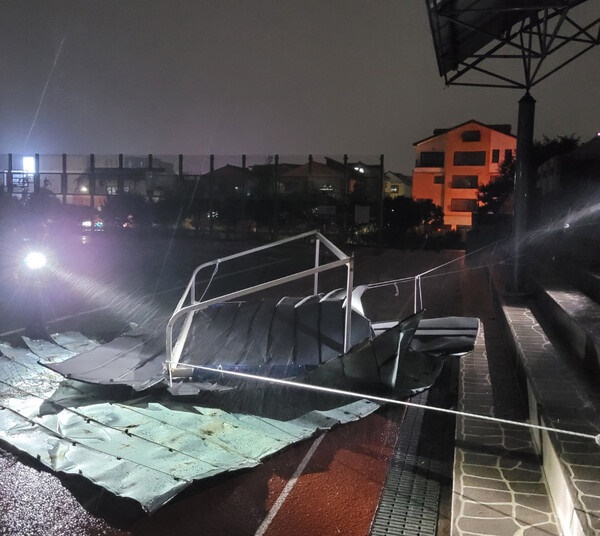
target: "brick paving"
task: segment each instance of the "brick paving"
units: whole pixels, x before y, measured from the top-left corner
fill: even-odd
[[[600,448],[591,438],[549,433],[517,426],[459,417],[457,421],[454,477],[452,535],[563,534],[600,535]],[[486,279],[485,270],[476,270],[466,279],[463,294],[465,314],[481,317],[484,329],[473,352],[461,361],[458,410],[575,431],[594,436],[600,429],[600,396],[577,366],[562,356],[568,344],[555,347],[522,296],[503,296],[495,308],[491,306],[492,281]],[[590,317],[579,307],[578,314],[590,321]],[[501,278],[495,288],[503,289]],[[521,392],[528,399],[521,402]]]
[[[456,433],[452,535],[494,535],[503,536],[511,534],[534,535],[560,535],[530,431],[526,428],[465,417],[457,417]],[[478,337],[474,352],[463,359],[459,379],[459,410],[494,417],[495,410],[483,332]]]
[[[600,427],[600,398],[597,391],[590,391],[586,386],[585,380],[555,349],[529,309],[517,306],[506,306],[505,311],[519,353],[527,374],[531,396],[539,410],[538,415],[532,415],[532,421],[539,420],[541,424],[592,435],[598,434]],[[552,487],[558,491],[554,498],[555,508],[565,524],[565,532],[577,534],[600,534],[600,448],[595,442],[589,439],[557,434],[538,434],[538,441],[544,453],[544,465],[548,472]]]

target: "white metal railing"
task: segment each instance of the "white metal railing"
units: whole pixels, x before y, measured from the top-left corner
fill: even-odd
[[[179,367],[179,363],[192,323],[195,313],[217,303],[235,300],[244,296],[307,277],[313,276],[313,291],[315,295],[319,293],[319,273],[343,266],[347,266],[346,289],[346,304],[344,324],[344,353],[349,350],[351,337],[351,324],[354,260],[352,256],[348,256],[318,231],[311,231],[302,234],[234,254],[199,265],[194,271],[176,307],[167,324],[166,331],[166,363],[169,375],[169,383],[172,384],[173,375],[180,368],[187,371],[186,376],[191,370],[188,366]],[[315,237],[315,259],[314,268],[305,270],[213,298],[204,300],[206,292],[222,263],[309,237]],[[202,296],[198,300],[196,294],[196,280],[199,273],[208,267],[213,267],[213,273]],[[337,259],[322,265],[320,263],[320,247],[322,243]],[[175,325],[180,321],[184,321],[175,343],[173,339],[173,332]]]
[[[365,285],[367,290],[389,286],[395,286],[398,292],[398,283],[413,283],[413,312],[415,313],[424,308],[422,285],[423,278],[430,277],[432,273],[454,263],[463,261],[469,254],[453,259],[413,276],[389,280],[369,284]]]

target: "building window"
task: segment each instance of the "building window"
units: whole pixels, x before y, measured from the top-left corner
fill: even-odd
[[[464,131],[461,133],[461,137],[463,142],[477,142],[481,140],[481,132],[478,130],[467,130],[469,131]]]
[[[420,162],[418,167],[444,167],[444,160],[445,152],[431,152],[425,151],[420,154]]]
[[[108,186],[107,185],[106,190],[107,195],[118,195],[118,187],[116,186]],[[126,193],[130,193],[130,187],[128,186],[124,186],[123,188],[123,192]]]
[[[451,199],[451,211],[458,212],[470,212],[472,213],[477,211],[477,199],[463,199],[457,198],[455,199]]]
[[[485,164],[486,155],[485,151],[458,151],[454,153],[453,162],[455,166],[484,166]]]
[[[507,149],[505,150],[504,159],[507,161],[512,161],[513,154],[511,149]]]
[[[492,152],[492,163],[499,163],[500,154],[500,150],[498,149],[493,149]]]
[[[478,188],[478,175],[453,175],[452,178],[452,188],[474,189]]]
[[[438,176],[434,176],[434,184],[444,184],[444,176],[442,175],[436,175]]]
[[[390,192],[393,193],[399,193],[399,185],[391,185],[390,188]]]

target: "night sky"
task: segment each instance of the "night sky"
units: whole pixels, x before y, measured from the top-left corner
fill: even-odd
[[[353,157],[386,155],[386,169],[411,174],[414,157],[413,142],[431,135],[434,128],[452,126],[473,118],[485,123],[511,123],[516,134],[517,106],[523,90],[446,87],[438,73],[424,0],[72,0],[0,0],[0,153],[193,154],[226,154],[335,155],[346,153]],[[599,131],[600,46],[595,48],[531,90],[537,102],[535,137],[576,134],[585,142]],[[600,0],[590,0],[572,12],[590,20],[599,16]]]

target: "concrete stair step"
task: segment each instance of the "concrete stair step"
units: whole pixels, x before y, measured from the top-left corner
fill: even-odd
[[[523,296],[506,294],[501,281],[494,281],[498,302],[498,316],[506,322],[508,344],[512,345],[518,370],[527,397],[530,424],[577,432],[587,437],[580,437],[541,430],[531,430],[536,453],[540,457],[544,476],[562,534],[600,534],[600,447],[592,438],[600,432],[600,395],[585,366],[584,341],[587,318],[586,310],[596,310],[598,304],[553,274],[536,272],[532,285],[533,295]]]

